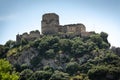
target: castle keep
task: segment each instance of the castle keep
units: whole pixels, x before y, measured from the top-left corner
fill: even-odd
[[[86,32],[86,29],[84,25],[82,24],[76,24],[62,25],[59,24],[59,16],[57,14],[53,13],[48,13],[50,14],[44,14],[42,17],[41,25],[42,27],[42,32],[44,35],[53,34],[66,33],[70,34],[68,33],[73,33],[75,35],[79,35]]]
[[[41,33],[37,30],[38,31],[31,31],[30,34],[26,33],[24,33],[21,35],[18,34],[16,37],[16,41],[19,43],[22,39],[24,39],[28,41],[31,40],[35,40],[36,38],[40,38],[41,35],[55,35],[58,34],[65,35],[69,36],[67,35],[71,36],[71,35],[83,37],[88,36],[92,33],[88,32],[86,32],[86,27],[82,24],[75,24],[61,25],[59,23],[59,16],[57,14],[53,13],[46,13],[48,14],[44,14],[42,17],[41,26],[41,30],[42,34],[39,34]]]

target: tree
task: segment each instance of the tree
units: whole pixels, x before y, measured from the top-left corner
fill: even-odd
[[[72,50],[71,48],[72,55],[76,57],[77,56],[78,57],[84,55],[82,54],[86,52],[86,48],[84,47],[84,43],[80,40],[76,40],[78,41],[74,41],[72,45]]]
[[[44,53],[44,52],[50,48],[53,48],[53,44],[58,43],[59,39],[58,37],[48,36],[44,36],[41,40],[41,42],[39,44],[39,49],[42,50],[40,51]]]
[[[86,74],[80,73],[80,74],[73,76],[72,76],[70,80],[89,80],[88,76]]]
[[[55,71],[51,77],[50,76],[50,80],[69,80],[69,74],[59,71]]]
[[[14,71],[11,64],[6,60],[4,59],[0,59],[0,80],[18,80],[19,78],[18,74],[16,74],[18,73]]]
[[[54,58],[55,54],[54,49],[50,49],[45,52],[45,57],[48,58]]]
[[[5,43],[5,47],[7,47],[11,48],[15,46],[15,41],[11,40],[10,40]]]
[[[20,74],[20,80],[26,80],[30,78],[33,73],[33,71],[29,69],[27,69],[23,70]]]
[[[107,36],[108,38],[108,34],[104,32],[101,32],[100,35],[101,38],[102,36],[103,40],[104,41],[108,43]]]
[[[49,80],[50,76],[51,78],[52,73],[48,71],[38,71],[34,72],[32,76],[31,76],[29,80]]]
[[[61,39],[59,42],[60,51],[61,50],[65,52],[70,52],[72,44],[72,41],[68,39]]]
[[[21,43],[22,45],[26,45],[28,42],[26,39],[22,38]]]
[[[5,46],[1,45],[0,46],[0,58],[4,57],[5,55],[6,49],[5,51]]]
[[[100,48],[107,49],[109,49],[110,45],[110,44],[103,41],[102,42],[100,45]]]
[[[106,65],[108,66],[102,65],[98,65],[100,66],[95,66],[91,69],[88,71],[88,75],[91,80],[119,80],[120,78],[120,68],[119,67],[115,67],[111,65]]]
[[[76,74],[78,70],[79,72],[79,67],[78,63],[74,62],[69,62],[66,66],[66,72],[70,74],[71,75],[75,74],[75,72]]]
[[[91,35],[90,37],[91,41],[93,41],[99,48],[101,43],[102,44],[103,39],[101,38],[99,34],[94,34],[96,35]]]
[[[84,45],[84,49],[85,47],[87,52],[91,52],[93,50],[97,48],[97,46],[93,41],[89,40],[88,39]]]
[[[43,69],[45,71],[52,72],[53,74],[54,69],[52,67],[48,66],[44,66]]]

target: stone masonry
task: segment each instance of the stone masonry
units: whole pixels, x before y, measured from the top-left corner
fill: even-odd
[[[36,31],[32,31],[28,34],[29,33],[24,33],[21,35],[17,34],[16,37],[16,42],[19,43],[23,40],[30,41],[34,40],[38,38],[40,38],[40,36],[41,36],[39,31],[37,29]]]
[[[38,38],[40,38],[41,35],[57,35],[58,34],[65,35],[74,36],[72,35],[76,36],[76,35],[81,37],[85,37],[90,35],[91,33],[90,32],[86,32],[86,27],[82,24],[75,24],[61,25],[59,23],[59,16],[57,14],[53,13],[48,13],[46,14],[45,14],[42,16],[41,27],[42,34],[39,34],[41,33],[37,30],[35,31],[31,31],[30,34],[26,33],[24,33],[21,35],[17,34],[19,35],[16,35],[16,42],[18,43],[23,39],[27,40],[28,41],[34,40]]]
[[[68,33],[73,33],[75,35],[81,35],[81,34],[86,32],[86,29],[84,25],[82,24],[75,24],[61,25],[59,23],[59,16],[57,14],[53,13],[47,13],[49,14],[44,14],[42,17],[41,25],[42,27],[42,34],[47,35],[54,34],[65,33],[70,34]]]

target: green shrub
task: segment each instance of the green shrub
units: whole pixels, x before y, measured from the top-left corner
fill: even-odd
[[[59,71],[55,71],[51,77],[50,76],[50,80],[69,80],[69,74],[62,72]]]
[[[52,73],[48,71],[37,71],[33,73],[33,75],[28,79],[31,80],[49,80],[50,76],[51,78]]]
[[[0,80],[19,80],[19,78],[18,73],[13,70],[12,66],[8,61],[4,59],[0,59]]]
[[[79,63],[73,62],[69,62],[68,64],[67,62],[66,68],[66,72],[70,74],[71,75],[75,74],[76,72],[77,74],[77,70],[78,72],[80,68],[78,64]]]

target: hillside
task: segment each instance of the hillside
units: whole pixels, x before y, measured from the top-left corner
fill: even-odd
[[[14,70],[18,73],[16,74],[19,78],[19,80],[120,80],[120,58],[119,51],[117,52],[118,48],[114,48],[110,49],[110,44],[107,39],[108,35],[107,33],[103,32],[99,34],[94,32],[92,35],[85,37],[76,37],[78,36],[72,37],[65,37],[54,35],[49,35],[45,36],[45,35],[40,38],[38,38],[33,41],[27,41],[23,38],[19,44],[18,43],[17,45],[15,41],[10,40],[4,45],[0,45],[0,57],[2,61],[3,59],[5,57],[5,61],[9,61],[12,67],[12,69],[10,72]],[[13,79],[17,80],[18,78]],[[2,75],[0,71],[0,75]],[[2,79],[1,76],[0,79]]]

